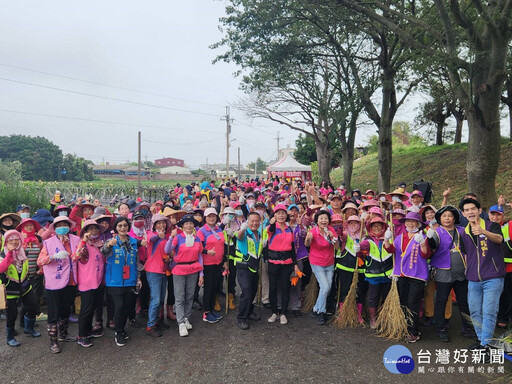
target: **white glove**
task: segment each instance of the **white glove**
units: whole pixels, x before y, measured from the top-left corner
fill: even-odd
[[[239,202],[242,206],[243,205],[245,204],[245,200],[244,196],[240,196],[239,198]]]
[[[223,220],[222,218],[222,223],[226,225],[229,224],[230,220],[229,216],[228,215],[224,215]]]
[[[366,218],[368,214],[366,211],[363,211],[361,214],[360,219],[364,221]]]
[[[384,235],[384,239],[387,241],[391,239],[393,235],[390,229],[388,228],[385,233]]]
[[[385,196],[381,196],[379,200],[382,202],[385,202],[386,200]]]
[[[248,227],[248,226],[247,222],[245,222],[241,225],[240,230],[242,231],[246,231]]]
[[[64,250],[52,255],[51,258],[53,260],[65,259],[66,258],[70,255],[69,254],[67,251]]]
[[[233,237],[234,236],[234,232],[235,232],[232,228],[228,228],[227,227],[226,232],[229,237]]]
[[[360,252],[360,245],[357,243],[355,243],[353,247],[354,252],[356,253]]]
[[[437,232],[431,228],[427,231],[426,237],[430,239],[434,237],[434,234]]]
[[[413,238],[417,243],[422,244],[425,242],[425,239],[421,233],[416,233]]]
[[[418,212],[420,211],[420,207],[418,206],[412,206],[408,208],[408,211],[413,212],[419,213]]]

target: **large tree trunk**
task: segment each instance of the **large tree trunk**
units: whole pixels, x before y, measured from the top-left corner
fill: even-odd
[[[378,185],[379,191],[390,192],[392,164],[392,127],[394,116],[396,112],[396,93],[394,83],[394,71],[384,68],[383,70],[382,107],[381,120],[378,135],[379,136],[378,143]]]
[[[445,126],[444,121],[442,122],[437,122],[436,127],[436,145],[440,145],[439,146],[444,144],[443,138],[444,124]]]
[[[454,142],[455,144],[457,143],[461,143],[462,141],[462,132],[464,117],[456,114],[454,114],[454,116],[456,120],[456,126]]]
[[[322,141],[316,138],[315,139],[315,144],[317,156],[318,169],[321,179],[330,182],[330,172],[331,156],[331,152],[329,148],[329,144],[327,140]]]
[[[350,123],[349,134],[347,139],[344,134],[346,130],[342,130],[343,134],[340,136],[341,152],[342,156],[343,174],[343,181],[345,184],[347,190],[352,190],[351,181],[353,171],[354,153],[355,138],[357,127],[357,118],[352,118]]]

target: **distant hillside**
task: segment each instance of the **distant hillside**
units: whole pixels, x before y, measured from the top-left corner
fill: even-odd
[[[433,146],[428,146],[417,148],[402,147],[393,152],[393,160],[391,185],[394,186],[403,181],[407,183],[409,192],[411,191],[413,182],[422,179],[433,182],[434,195],[433,204],[438,207],[442,200],[442,191],[451,186],[452,192],[450,199],[451,203],[456,203],[464,193],[468,191],[466,169],[466,158],[467,144],[455,144],[457,145]],[[361,189],[363,193],[367,189],[377,189],[377,172],[378,166],[376,153],[362,157],[355,161],[352,182],[352,187]],[[512,142],[503,142],[501,150],[501,160],[496,182],[497,195],[503,194],[509,202],[512,201]],[[337,186],[343,181],[342,168],[332,171],[331,177]]]

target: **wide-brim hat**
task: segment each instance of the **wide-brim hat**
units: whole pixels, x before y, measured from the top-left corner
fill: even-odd
[[[424,212],[428,209],[432,209],[436,214],[437,210],[433,205],[428,204],[428,205],[423,206],[418,212],[421,216],[423,219]]]
[[[425,223],[424,223],[420,214],[416,212],[411,212],[409,211],[404,218],[399,219],[399,220],[401,223],[405,223],[406,220],[414,220],[420,223],[420,229],[422,229],[425,227]]]
[[[234,215],[236,214],[235,210],[231,207],[227,206],[229,207],[225,207],[223,211],[222,210],[221,215],[230,214]]]
[[[28,223],[32,223],[34,226],[36,234],[41,228],[41,224],[40,226],[39,222],[32,218],[25,218],[27,219],[23,219],[16,227],[17,232],[21,232],[22,228]]]
[[[371,218],[373,219],[366,224],[366,225],[369,230],[373,224],[378,223],[382,224],[382,225],[385,231],[387,229],[388,225],[384,219],[382,217],[378,216],[373,218]]]
[[[358,211],[358,207],[357,206],[354,202],[350,201],[348,201],[343,207],[341,210],[344,214],[346,210],[351,208],[357,211]]]
[[[162,214],[158,213],[156,214],[154,214],[151,219],[152,224],[152,228],[154,231],[154,228],[155,224],[159,221],[165,221],[167,225],[167,229],[168,231],[171,227],[171,223],[169,219],[169,218]]]
[[[175,216],[175,218],[178,222],[186,213],[186,212],[182,210],[176,210],[172,208],[168,207],[165,207],[163,211],[163,215],[167,217],[171,216]]]
[[[87,219],[89,220],[85,220],[80,231],[80,232],[79,236],[82,237],[86,231],[89,226],[95,225],[99,227],[99,226],[96,220],[92,219]]]
[[[361,223],[361,219],[360,217],[356,215],[353,215],[349,217],[346,221],[347,223],[353,221],[360,223]]]
[[[130,211],[130,212],[134,212],[134,211],[140,204],[141,203],[137,203],[137,201],[133,199],[130,199],[125,202],[121,204],[125,204],[129,207]]]
[[[0,224],[4,218],[9,217],[12,219],[13,223],[13,227],[17,227],[21,221],[22,220],[20,216],[18,214],[14,213],[5,213],[0,216]]]
[[[83,217],[83,210],[85,207],[89,207],[94,211],[95,207],[96,208],[93,204],[89,203],[83,203],[77,205],[76,216],[81,217]],[[69,213],[68,214],[69,216]]]
[[[66,216],[60,216],[56,217],[50,227],[54,232],[56,224],[60,223],[61,222],[66,222],[69,224],[70,230],[73,230],[76,225],[76,223]]]
[[[64,210],[67,211],[67,215],[68,217],[71,212],[71,208],[65,205],[60,205],[55,208],[54,209],[52,214],[54,218],[55,217],[59,216],[59,212]]]
[[[192,214],[185,214],[178,223],[178,226],[183,227],[184,224],[188,222],[192,222],[193,223],[195,227],[199,226],[199,222],[196,220]]]
[[[395,190],[386,196],[386,199],[391,202],[393,201],[393,196],[397,196],[402,202],[408,201],[409,199],[409,197],[398,190],[397,189]]]
[[[380,205],[378,201],[374,199],[372,199],[365,201],[363,204],[363,210],[368,210],[372,207],[380,207]]]
[[[32,219],[36,221],[42,226],[47,225],[45,224],[49,222],[49,223],[53,222],[54,218],[49,211],[50,210],[44,209],[40,209],[36,211],[36,212],[32,218]]]
[[[457,208],[453,206],[449,205],[446,205],[439,209],[435,214],[435,218],[438,223],[441,224],[441,217],[444,212],[449,211],[453,214],[455,220],[454,224],[459,224],[460,222],[460,214]]]
[[[342,215],[338,214],[333,214],[331,217],[331,224],[339,224],[343,222],[343,218]]]

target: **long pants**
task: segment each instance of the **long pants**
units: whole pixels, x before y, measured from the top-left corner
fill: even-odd
[[[194,297],[195,287],[197,283],[199,276],[198,272],[186,275],[173,275],[174,285],[175,304],[176,316],[178,324],[184,323],[186,319],[190,318]]]
[[[124,332],[128,314],[134,304],[134,300],[135,296],[133,292],[135,287],[107,287],[107,294],[112,297],[114,305],[114,318],[115,322],[116,332]]]
[[[234,260],[230,259],[229,260],[229,266],[228,285],[229,285],[227,294],[228,293],[236,294],[236,285],[237,269],[234,263]]]
[[[97,301],[95,311],[95,319],[96,323],[104,324],[103,323],[103,311],[105,296],[105,287],[103,284],[99,286],[98,290],[100,290],[99,297],[100,295],[101,299]]]
[[[289,309],[293,311],[300,310],[301,304],[301,300],[303,288],[302,280],[303,280],[307,277],[305,276],[299,280],[296,286],[291,286],[290,290],[290,294]],[[297,260],[297,265],[300,271],[305,273],[304,269],[305,265],[305,260],[309,268],[309,263],[306,257],[305,259]]]
[[[149,306],[150,296],[150,289],[147,278],[146,271],[144,270],[142,271],[141,272],[141,280],[142,284],[138,297],[139,295],[140,309],[143,310],[148,310]]]
[[[31,289],[24,295],[18,298],[7,299],[7,319],[6,326],[9,328],[14,328],[18,312],[17,306],[18,300],[21,300],[27,312],[26,316],[30,319],[35,319],[36,313],[36,299],[34,294]]]
[[[432,280],[428,280],[424,290],[424,295],[423,306],[424,316],[430,318],[434,317],[435,304],[436,288],[436,283]],[[444,315],[445,319],[451,319],[452,313],[452,299],[447,300]]]
[[[46,290],[48,311],[48,317],[47,324],[57,324],[58,320],[67,319],[69,318],[71,311],[71,307],[75,297],[76,291],[76,286],[67,286],[58,290]]]
[[[107,293],[107,321],[111,321],[114,320],[114,313],[115,311],[114,306],[114,302],[112,296]]]
[[[173,275],[168,275],[167,278],[167,305],[172,306],[175,304],[174,286],[174,282]]]
[[[40,306],[40,301],[44,291],[44,276],[35,274],[30,277],[32,289],[31,290],[34,294],[36,302],[36,307],[35,312],[37,316],[41,313]],[[27,310],[23,305],[20,314],[20,322],[21,324],[23,319],[27,314]]]
[[[99,288],[86,291],[80,291],[81,299],[81,308],[78,321],[79,337],[85,337],[89,335],[92,330],[92,322],[98,303],[102,303],[103,299],[103,289]]]
[[[334,271],[334,264],[329,266],[319,266],[311,264],[312,271],[314,273],[319,285],[319,294],[316,302],[312,310],[317,313],[326,313],[326,306],[327,298],[331,289],[332,282]]]
[[[339,303],[344,302],[345,299],[350,289],[352,282],[353,276],[353,272],[342,270],[338,270],[337,273],[338,280],[338,284],[340,284],[340,296]],[[365,303],[366,294],[368,290],[368,283],[365,279],[364,273],[358,273],[357,294],[356,302],[360,304]]]
[[[491,341],[496,324],[496,320],[499,307],[499,299],[503,289],[504,283],[504,278],[495,278],[479,282],[468,281],[468,301],[471,318],[476,334],[482,346],[484,346]]]
[[[379,307],[379,303],[384,303],[391,287],[391,282],[387,282],[385,283],[373,284],[369,284],[368,293],[368,307],[377,309]]]
[[[167,275],[160,273],[147,272],[146,275],[150,290],[150,300],[148,312],[148,320],[147,327],[149,328],[155,326],[159,319],[159,311],[164,302],[165,298],[166,291],[167,285]]]
[[[512,318],[512,272],[508,272],[505,277],[503,291],[501,295],[500,300],[498,316],[498,321],[508,323]]]
[[[269,281],[268,268],[268,262],[263,261],[261,264],[261,272],[260,270],[261,276],[260,275],[261,281],[261,303],[266,304],[270,303],[269,291],[270,291]]]
[[[279,313],[277,295],[279,288],[281,296],[281,313],[286,314],[288,307],[291,286],[290,281],[290,277],[293,270],[293,264],[274,264],[269,261],[268,263],[269,293],[270,304],[273,312],[275,314]]]
[[[410,310],[412,315],[412,323],[408,327],[409,335],[417,336],[419,332],[418,330],[420,302],[422,297],[425,284],[425,281],[417,279],[405,277],[400,277],[398,281],[398,288],[400,300],[400,304]]]
[[[216,296],[218,291],[219,282],[221,282],[222,278],[223,263],[216,265],[204,265],[203,269],[204,277],[203,306],[204,312],[210,312],[214,308]]]
[[[450,294],[452,288],[454,289],[457,299],[458,306],[461,317],[463,329],[471,329],[471,325],[467,318],[470,315],[467,298],[468,294],[468,284],[467,279],[463,281],[455,281],[451,283],[445,283],[437,282],[436,285],[437,289],[436,290],[435,309],[434,314],[436,327],[439,329],[445,328],[446,305],[447,301],[451,301]]]
[[[242,264],[237,264],[237,276],[241,291],[239,306],[239,312],[237,316],[238,322],[246,321],[249,315],[253,312],[254,308],[253,302],[257,292],[258,288],[258,273],[254,273],[249,270],[247,266]]]

